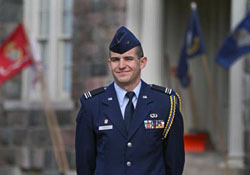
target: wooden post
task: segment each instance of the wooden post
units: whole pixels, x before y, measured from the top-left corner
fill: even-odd
[[[64,145],[57,120],[55,111],[53,107],[53,105],[49,97],[49,93],[45,82],[44,79],[42,72],[39,71],[37,66],[34,60],[33,61],[35,66],[35,70],[36,76],[37,76],[41,86],[41,92],[43,105],[46,118],[50,134],[54,152],[55,158],[58,168],[59,172],[64,172],[68,170],[69,168],[68,162],[65,151]]]
[[[64,145],[57,120],[55,111],[51,102],[46,84],[43,77],[42,73],[40,71],[39,73],[37,69],[36,70],[38,77],[38,79],[41,84],[41,91],[44,110],[51,137],[53,148],[59,172],[64,172],[68,170],[69,168],[68,162],[65,151]]]
[[[63,141],[61,134],[59,125],[57,119],[56,113],[50,98],[48,89],[44,79],[43,72],[39,70],[39,66],[36,61],[35,59],[35,55],[32,53],[31,49],[36,50],[35,44],[31,39],[33,38],[29,38],[29,43],[31,47],[30,49],[30,53],[33,63],[35,71],[35,74],[41,86],[40,89],[41,90],[42,102],[46,118],[52,143],[53,149],[54,154],[58,169],[59,172],[64,174],[69,168],[69,166],[67,158]]]
[[[192,115],[192,119],[194,126],[194,130],[196,131],[200,130],[199,119],[197,110],[197,106],[195,100],[193,92],[193,88],[191,83],[190,81],[188,88],[189,100],[190,100]]]

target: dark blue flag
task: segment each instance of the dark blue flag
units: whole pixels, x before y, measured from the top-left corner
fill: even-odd
[[[246,16],[229,36],[224,41],[216,57],[216,61],[223,67],[227,69],[228,68],[237,60],[243,55],[250,52],[250,11]]]
[[[189,22],[186,32],[184,41],[184,45],[182,49],[178,65],[177,70],[177,75],[180,80],[181,84],[183,87],[187,87],[189,84],[188,68],[187,59],[192,58],[198,55],[205,53],[205,46],[203,40],[202,35],[197,8],[195,7],[193,8],[192,9],[192,13]]]

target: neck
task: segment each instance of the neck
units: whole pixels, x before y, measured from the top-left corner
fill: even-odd
[[[137,80],[133,83],[128,84],[124,83],[119,83],[115,81],[116,84],[121,88],[127,91],[131,91],[135,89],[140,82],[140,79]]]

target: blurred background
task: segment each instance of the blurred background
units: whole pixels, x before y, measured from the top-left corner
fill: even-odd
[[[193,1],[187,0],[43,0],[0,0],[0,47],[22,21],[29,38],[33,38],[37,48],[36,57],[42,65],[40,69],[43,73],[48,92],[47,96],[44,100],[40,89],[44,90],[39,82],[35,72],[35,67],[31,65],[1,84],[0,89],[0,175],[52,175],[61,173],[68,174],[75,174],[75,154],[74,150],[75,122],[76,116],[79,109],[79,99],[84,92],[111,83],[112,77],[107,66],[108,50],[109,44],[117,28],[122,25],[127,26],[141,41],[145,54],[148,58],[148,65],[143,71],[143,79],[150,84],[157,84],[171,88],[179,92],[182,98],[182,110],[185,126],[185,137],[186,161],[184,175],[219,175],[223,174],[240,175],[250,174],[249,168],[250,162],[250,58],[248,53],[238,56],[236,61],[227,70],[218,64],[215,59],[224,41],[245,17],[250,8],[250,0],[199,0]],[[183,51],[188,33],[188,23],[192,19],[191,14],[195,9],[198,16],[203,38],[199,34],[198,37],[205,47],[202,52],[194,55],[193,59],[188,59],[188,68],[189,86],[182,86],[177,75],[180,68],[180,56]],[[52,129],[48,127],[49,121],[46,117],[46,109],[42,106],[47,101],[52,111],[51,116],[55,110],[56,122],[52,125]],[[64,163],[60,163],[60,158],[55,158],[55,150],[53,146],[60,147]],[[62,137],[62,142],[53,142],[53,125],[59,134],[54,139]],[[192,10],[190,6],[191,2],[196,2],[197,8]],[[249,33],[243,38],[250,42]],[[61,164],[65,164],[58,169]]]

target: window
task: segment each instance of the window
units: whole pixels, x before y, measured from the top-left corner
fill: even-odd
[[[38,1],[30,0],[24,0],[24,20],[27,31],[28,34],[33,36],[38,46],[39,54],[42,61],[43,69],[45,80],[49,90],[50,96],[53,101],[57,101],[70,100],[71,86],[72,82],[71,78],[72,72],[72,33],[73,31],[72,26],[72,22],[73,0],[36,0]],[[30,68],[24,72],[23,79],[22,94],[22,98],[28,100],[40,100],[39,84],[34,85],[34,71]]]
[[[63,76],[61,80],[61,86],[63,87],[62,92],[62,96],[67,96],[71,91],[71,87],[72,83],[71,79],[72,65],[72,46],[71,42],[72,34],[72,14],[73,4],[73,0],[63,0],[63,2],[61,8],[61,35],[60,40],[61,46],[60,48],[62,56],[61,55],[62,61],[62,71],[61,73]]]

